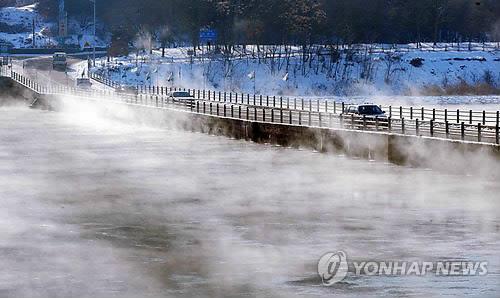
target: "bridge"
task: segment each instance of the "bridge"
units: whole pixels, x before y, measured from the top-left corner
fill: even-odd
[[[57,102],[66,96],[72,96],[76,98],[130,106],[142,110],[161,112],[165,118],[178,118],[175,114],[188,115],[179,126],[186,129],[214,133],[266,143],[271,143],[294,147],[307,146],[321,151],[340,150],[349,154],[375,159],[383,159],[399,164],[409,164],[422,165],[429,156],[421,151],[415,152],[414,147],[434,148],[442,154],[449,151],[470,152],[486,151],[500,157],[499,112],[453,110],[407,107],[381,106],[388,113],[386,118],[373,118],[345,113],[347,103],[318,99],[290,98],[189,89],[182,89],[157,86],[139,86],[134,94],[125,94],[113,90],[119,87],[117,83],[94,74],[90,76],[94,81],[109,87],[98,90],[84,90],[62,84],[50,84],[36,80],[20,70],[5,65],[0,67],[0,75],[32,93],[32,106],[40,105],[56,108]],[[195,99],[191,102],[175,102],[168,94],[173,91],[187,91]]]
[[[192,108],[193,112],[240,119],[255,121],[323,128],[342,128],[364,131],[371,131],[393,133],[407,135],[481,142],[499,144],[499,135],[500,112],[464,110],[458,109],[454,110],[419,107],[420,108],[398,106],[398,107],[383,105],[379,106],[389,114],[387,118],[373,118],[344,113],[348,104],[329,100],[296,98],[256,95],[205,90],[183,89],[155,86],[137,86],[138,102],[142,102],[144,96],[159,98],[159,103],[168,102],[168,94],[173,91],[185,91],[192,95],[196,101]],[[91,73],[91,79],[113,88],[119,88],[119,84],[107,78]]]

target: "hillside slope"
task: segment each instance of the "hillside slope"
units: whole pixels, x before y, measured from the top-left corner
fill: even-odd
[[[134,56],[118,58],[109,63],[103,59],[94,71],[109,76],[115,80],[130,84],[174,85],[180,87],[239,91],[252,93],[255,86],[255,92],[263,94],[303,95],[331,95],[374,94],[419,94],[431,88],[444,88],[463,83],[472,85],[485,84],[494,88],[500,87],[500,51],[448,51],[436,52],[410,51],[406,53],[381,53],[371,54],[359,53],[352,55],[343,54],[334,62],[328,58],[318,59],[304,66],[301,57],[294,56],[289,59],[288,66],[284,58],[266,59],[257,59],[250,56],[243,56],[226,59],[222,57],[196,58],[191,61],[186,48],[168,49],[165,58],[161,58],[159,51],[152,55],[138,57]]]

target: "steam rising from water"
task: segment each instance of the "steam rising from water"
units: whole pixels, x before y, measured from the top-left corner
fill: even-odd
[[[125,108],[67,102],[64,114],[15,108],[0,108],[0,231],[3,235],[0,241],[0,292],[12,297],[94,297],[235,296],[239,295],[288,297],[297,295],[322,296],[332,294],[350,297],[368,295],[461,295],[465,292],[485,296],[494,296],[500,289],[498,268],[500,261],[497,250],[500,243],[499,186],[497,180],[484,176],[450,175],[422,169],[411,169],[380,163],[255,144],[223,138],[138,125],[134,112]],[[476,279],[349,277],[345,286],[333,289],[320,287],[314,269],[318,259],[325,251],[346,250],[352,259],[404,259],[433,260],[445,257],[489,260],[492,271],[489,276]]]

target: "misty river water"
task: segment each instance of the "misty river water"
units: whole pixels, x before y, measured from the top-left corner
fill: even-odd
[[[487,175],[456,175],[429,170],[400,167],[385,163],[351,159],[343,156],[257,144],[202,134],[155,128],[102,119],[85,120],[79,115],[33,110],[22,107],[0,107],[0,297],[207,297],[261,296],[270,297],[316,296],[354,297],[367,296],[421,297],[474,295],[480,297],[498,297],[500,292],[500,183]],[[405,260],[432,261],[446,259],[488,261],[488,276],[459,277],[413,276],[389,277],[348,275],[344,282],[332,287],[323,287],[316,271],[317,261],[325,252],[346,251],[351,260]]]

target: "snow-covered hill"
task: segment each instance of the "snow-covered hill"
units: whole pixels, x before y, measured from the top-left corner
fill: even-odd
[[[472,85],[486,83],[500,87],[500,51],[453,51],[429,52],[416,50],[403,53],[390,52],[368,54],[361,52],[351,56],[342,53],[337,61],[330,61],[328,57],[316,60],[304,67],[300,55],[292,56],[287,67],[284,58],[274,58],[256,59],[248,55],[227,59],[215,56],[211,59],[198,57],[191,61],[187,48],[167,49],[166,58],[161,58],[159,50],[152,55],[138,57],[134,56],[118,58],[109,63],[102,59],[95,71],[109,76],[113,79],[130,85],[147,84],[235,91],[252,93],[254,89],[257,93],[266,94],[301,95],[390,94],[418,94],[422,90],[431,86],[444,87],[462,82]]]

